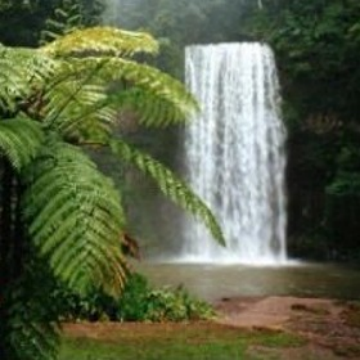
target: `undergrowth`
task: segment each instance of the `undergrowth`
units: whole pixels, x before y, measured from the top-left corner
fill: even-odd
[[[174,289],[165,287],[157,289],[152,288],[147,280],[144,276],[137,273],[133,273],[129,277],[120,299],[116,301],[95,288],[90,295],[83,297],[70,292],[64,287],[59,286],[52,295],[54,299],[60,306],[64,321],[88,320],[91,321],[140,321],[155,322],[197,320],[204,320],[212,318],[216,313],[208,303],[197,299],[192,296],[181,286]]]

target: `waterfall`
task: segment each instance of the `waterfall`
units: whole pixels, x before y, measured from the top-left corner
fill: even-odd
[[[284,186],[285,152],[284,146],[286,134],[281,118],[279,87],[274,57],[269,46],[257,43],[204,45],[186,47],[186,80],[190,89],[197,98],[202,108],[201,112],[185,130],[184,147],[184,165],[187,179],[193,188],[214,212],[222,227],[227,241],[227,246],[224,250],[211,238],[207,230],[200,224],[185,219],[183,226],[184,241],[180,258],[185,261],[242,263],[251,264],[277,264],[286,261],[286,250],[285,235],[286,219]]]

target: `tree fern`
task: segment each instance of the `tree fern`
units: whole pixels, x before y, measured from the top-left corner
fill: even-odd
[[[103,147],[108,146],[120,160],[134,165],[154,180],[165,195],[203,221],[220,244],[224,244],[223,235],[211,211],[191,190],[168,169],[148,155],[133,148],[121,140],[112,137],[118,114],[130,110],[137,114],[139,123],[148,126],[163,126],[184,122],[197,107],[196,102],[181,83],[156,69],[130,59],[138,52],[157,53],[158,43],[148,34],[123,31],[118,29],[98,27],[74,31],[39,49],[12,49],[0,46],[0,154],[7,159],[0,174],[8,186],[1,194],[2,205],[9,223],[0,226],[0,260],[0,314],[6,314],[6,320],[0,322],[0,357],[6,358],[1,342],[8,341],[8,346],[14,356],[6,357],[12,360],[52,359],[56,328],[47,314],[48,304],[44,302],[44,314],[37,316],[43,301],[43,293],[35,297],[36,290],[26,285],[41,283],[39,289],[43,288],[40,272],[29,274],[27,267],[28,261],[43,263],[47,279],[54,277],[63,281],[75,291],[86,292],[90,287],[103,288],[108,294],[119,295],[126,273],[126,263],[121,250],[126,239],[124,215],[119,194],[110,180],[102,174],[80,145],[94,142]],[[11,261],[22,263],[17,272],[13,265],[8,266]]]
[[[93,162],[80,150],[73,146],[52,140],[43,150],[35,161],[26,172],[26,179],[27,189],[25,194],[24,207],[25,216],[29,226],[29,233],[35,245],[39,250],[41,255],[47,257],[55,275],[68,283],[76,291],[86,291],[91,284],[99,287],[105,286],[107,291],[112,294],[119,294],[124,281],[125,274],[123,257],[120,248],[120,240],[124,227],[124,217],[118,193],[109,179],[100,173]]]
[[[217,222],[209,208],[202,202],[200,198],[193,193],[187,185],[176,177],[172,172],[159,162],[154,159],[150,156],[130,146],[126,143],[118,139],[110,139],[109,145],[113,153],[122,160],[134,165],[154,180],[165,195],[183,208],[201,219],[209,229],[214,237],[221,245],[225,245],[225,241],[221,230]]]

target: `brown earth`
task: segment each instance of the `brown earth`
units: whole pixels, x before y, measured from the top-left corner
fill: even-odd
[[[273,348],[254,346],[249,350],[256,355],[267,359],[298,360],[323,360],[360,359],[360,303],[342,302],[336,300],[270,296],[266,297],[246,298],[225,298],[215,303],[215,307],[219,315],[214,321],[197,323],[175,323],[155,324],[133,323],[104,323],[90,324],[86,323],[72,324],[64,324],[64,330],[67,335],[111,340],[112,339],[136,337],[140,339],[146,337],[163,337],[190,327],[194,327],[201,331],[208,329],[217,329],[221,332],[227,331],[232,328],[239,329],[261,331],[283,331],[297,334],[306,339],[306,345],[292,348]]]
[[[345,302],[329,299],[302,298],[270,296],[263,298],[239,298],[223,299],[215,305],[220,315],[217,321],[222,324],[244,328],[281,330],[299,334],[308,340],[308,345],[301,349],[280,350],[283,354],[283,359],[302,359],[307,352],[307,359],[324,359],[328,360],[345,359],[360,359],[360,306],[352,302]]]

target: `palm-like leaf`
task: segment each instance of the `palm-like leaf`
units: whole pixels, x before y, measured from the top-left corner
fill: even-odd
[[[113,95],[119,105],[123,108],[129,108],[137,113],[141,124],[148,126],[166,126],[186,121],[198,108],[197,103],[192,95],[184,88],[183,84],[166,74],[152,67],[129,60],[113,58],[108,60],[108,64],[100,69],[100,74],[109,80],[113,80],[121,79],[125,82],[126,90],[122,92],[118,98],[116,93]]]
[[[60,38],[45,46],[41,50],[46,54],[55,57],[60,57],[62,58],[71,56],[86,55],[90,53],[95,53],[99,55],[126,56],[131,56],[139,52],[144,53],[151,53],[153,54],[158,52],[158,43],[152,36],[146,33],[126,31],[115,28],[107,27],[93,27],[95,28],[79,29],[74,31]]]
[[[30,120],[30,119],[24,116],[20,116],[10,120],[4,120],[0,121],[0,153],[2,153],[6,156],[13,167],[19,170],[26,166],[36,155],[42,143],[43,137],[43,132],[39,124]]]
[[[183,208],[201,219],[209,229],[214,237],[221,245],[225,245],[225,241],[221,229],[209,208],[203,203],[199,197],[195,195],[187,185],[176,177],[172,172],[159,162],[154,159],[150,156],[130,146],[126,143],[118,139],[112,139],[109,143],[112,152],[122,160],[136,166],[140,170],[151,177],[158,185],[160,189],[165,195]]]
[[[6,48],[0,46],[0,109],[4,111],[15,111],[18,105],[18,100],[28,100],[54,73],[59,63],[53,59],[38,51],[32,49],[18,48]]]
[[[64,280],[76,291],[86,291],[91,284],[100,287],[104,285],[109,293],[118,294],[123,284],[125,273],[123,266],[124,261],[120,248],[120,239],[124,226],[124,218],[118,193],[111,182],[99,172],[94,163],[82,152],[76,147],[55,141],[48,144],[46,148],[39,154],[38,158],[27,171],[27,187],[24,204],[26,218],[29,224],[29,232],[32,239],[42,256],[48,257],[51,266],[56,276]]]
[[[72,59],[67,62],[68,68],[64,69],[64,74],[59,73],[59,77],[69,74],[74,74],[62,85],[53,87],[57,94],[50,94],[50,98],[54,99],[50,105],[54,108],[65,101],[71,99],[71,95],[83,108],[87,107],[87,116],[80,117],[75,114],[69,114],[60,121],[64,130],[91,129],[108,133],[114,123],[116,111],[123,111],[130,110],[136,113],[139,123],[148,126],[165,126],[185,122],[198,108],[195,99],[184,87],[180,82],[152,67],[132,61],[118,58],[102,57],[103,58],[88,57],[84,59]],[[106,94],[106,100],[100,96],[96,99],[96,91],[102,90],[112,83],[116,83]],[[90,93],[86,86],[78,87],[85,82],[90,78],[93,87],[89,87]],[[60,102],[58,98],[64,98]],[[79,87],[81,91],[76,92]]]
[[[108,136],[114,121],[116,113],[111,107],[107,106],[108,101],[106,94],[107,84],[103,81],[99,81],[97,72],[102,64],[96,64],[96,66],[89,68],[84,67],[80,69],[73,66],[68,62],[59,69],[54,77],[48,82],[43,95],[45,106],[43,110],[44,119],[44,125],[62,134],[66,137],[77,138],[100,136]]]

